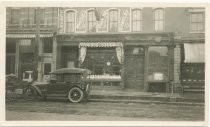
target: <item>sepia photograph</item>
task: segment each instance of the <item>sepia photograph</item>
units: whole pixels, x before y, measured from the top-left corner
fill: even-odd
[[[9,6],[5,7],[5,46],[5,122],[24,121],[93,121],[137,121],[139,122],[144,121],[148,122],[152,121],[175,122],[206,122],[205,101],[206,90],[205,81],[205,43],[206,6],[196,6],[173,7],[169,6],[142,6],[141,3],[137,3],[133,6],[126,5],[122,6],[115,6],[111,3],[104,6],[66,6],[49,6],[45,7],[39,6]]]

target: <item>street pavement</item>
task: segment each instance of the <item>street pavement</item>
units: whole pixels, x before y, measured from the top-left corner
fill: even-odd
[[[63,99],[49,99],[46,101],[39,101],[41,100],[31,101],[19,100],[6,103],[6,120],[10,121],[11,120],[19,121],[36,120],[40,121],[51,120],[55,120],[90,121],[149,121],[204,121],[204,106],[200,105],[177,105],[179,104],[173,105],[162,104],[150,103],[146,104],[138,103],[118,102],[114,103],[106,102],[93,102],[71,103],[67,101],[69,100]]]

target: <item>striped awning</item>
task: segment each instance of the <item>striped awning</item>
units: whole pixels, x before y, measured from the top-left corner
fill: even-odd
[[[87,42],[83,43],[81,43],[80,42],[79,47],[122,47],[122,42]]]
[[[9,38],[34,38],[37,36],[34,34],[6,34],[6,37]],[[49,37],[53,37],[53,34],[40,34],[41,39],[42,38]]]
[[[195,44],[185,43],[184,46],[185,54],[185,58],[184,62],[187,63],[204,63],[205,61],[205,45],[200,43],[199,44]]]

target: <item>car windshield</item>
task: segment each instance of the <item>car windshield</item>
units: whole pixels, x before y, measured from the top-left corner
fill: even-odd
[[[68,73],[64,74],[60,74],[54,75],[56,74],[51,74],[51,80],[55,80],[54,81],[56,80],[58,82],[80,82],[81,80],[81,74],[71,74]]]

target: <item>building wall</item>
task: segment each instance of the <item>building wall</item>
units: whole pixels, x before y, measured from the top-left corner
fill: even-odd
[[[176,45],[175,49],[174,50],[174,80],[175,90],[179,91],[178,90],[178,89],[175,88],[180,88],[180,85],[182,84],[180,84],[181,68],[180,69],[181,63],[181,45]]]
[[[164,30],[158,32],[174,32],[175,36],[182,37],[187,37],[200,38],[204,37],[204,33],[191,33],[190,30],[190,9],[192,8],[178,7],[167,7],[162,9],[164,9]],[[76,17],[76,32],[74,33],[88,33],[87,30],[87,16],[86,14],[88,9],[95,9],[86,7],[84,8],[80,7],[78,8],[59,8],[59,33],[65,33],[65,12],[68,10],[75,10],[77,14]],[[154,29],[154,9],[156,9],[157,8],[149,7],[145,7],[141,8],[138,8],[142,10],[142,29],[139,33],[157,33]],[[118,8],[120,13],[119,16],[120,17],[119,24],[123,24],[124,22],[124,25],[123,29],[119,28],[119,33],[124,32],[132,32],[130,22],[131,13],[131,9],[136,9],[134,8],[128,8],[124,7],[122,8]],[[97,12],[101,15],[105,17],[107,17],[103,15],[105,15],[109,9],[114,9],[112,8],[96,8]],[[107,28],[106,30],[96,31],[96,33],[99,32],[106,33],[108,32]],[[108,19],[103,21],[107,23]],[[100,24],[101,21],[99,19],[98,23]],[[126,19],[129,18],[129,20]],[[82,24],[84,25],[79,25]]]

